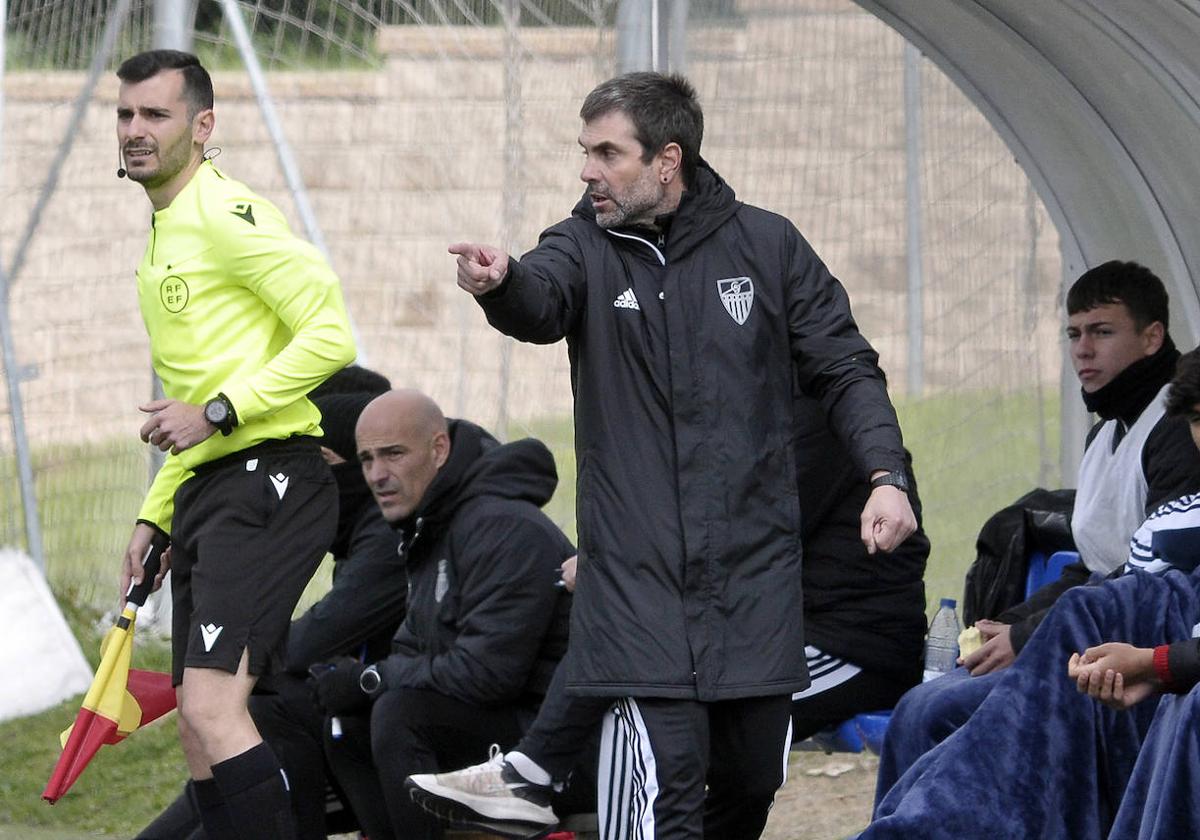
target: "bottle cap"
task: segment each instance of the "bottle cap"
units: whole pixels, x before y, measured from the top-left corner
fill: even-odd
[[[940,602],[940,607],[948,607],[952,609],[956,608],[956,599],[943,597]]]

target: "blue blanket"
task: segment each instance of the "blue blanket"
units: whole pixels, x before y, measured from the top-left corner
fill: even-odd
[[[1099,586],[1079,587],[1064,594],[1011,666],[996,676],[977,709],[963,725],[914,762],[879,800],[874,821],[861,838],[987,838],[1096,838],[1108,835],[1158,704],[1153,698],[1126,712],[1116,712],[1079,693],[1065,674],[1069,654],[1106,641],[1124,641],[1144,648],[1189,637],[1200,616],[1199,581],[1174,571],[1158,576],[1138,572]],[[1149,780],[1143,789],[1147,800],[1159,795]]]
[[[1110,840],[1143,840],[1200,837],[1200,798],[1196,796],[1195,784],[1200,775],[1200,688],[1194,688],[1187,696],[1168,695],[1162,699],[1140,754],[1110,835]]]
[[[881,751],[875,806],[877,810],[883,798],[898,782],[914,763],[952,734],[968,721],[1003,675],[1003,670],[974,678],[965,668],[959,667],[948,674],[916,686],[905,694],[894,708]]]

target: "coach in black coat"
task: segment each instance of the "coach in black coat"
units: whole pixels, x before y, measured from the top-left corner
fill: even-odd
[[[820,396],[864,480],[874,471],[902,472],[905,468],[900,432],[871,348],[857,329],[844,291],[788,219],[737,201],[731,188],[703,162],[665,232],[600,228],[586,196],[569,218],[544,232],[537,248],[510,264],[506,281],[480,302],[493,326],[522,340],[547,343],[567,338],[575,396],[580,559],[569,687],[583,693],[718,700],[798,691],[807,685],[801,615],[799,513],[792,452],[793,366],[806,390]]]
[[[517,261],[492,246],[457,243],[459,286],[476,296],[493,327],[520,340],[543,343],[567,339],[575,401],[579,562],[567,685],[575,693],[631,698],[606,727],[630,727],[626,737],[611,733],[612,761],[620,761],[628,743],[659,778],[642,790],[616,794],[611,807],[627,814],[653,795],[656,837],[696,837],[703,808],[720,811],[713,800],[754,802],[754,809],[702,828],[713,837],[756,836],[781,770],[791,693],[808,685],[802,632],[799,512],[793,454],[793,381],[818,398],[863,478],[903,482],[904,458],[899,428],[871,347],[856,328],[845,292],[788,219],[737,201],[732,189],[699,157],[704,118],[692,87],[683,78],[636,72],[607,81],[588,94],[580,113],[586,194],[569,218],[544,232],[537,247]],[[910,505],[894,485],[875,489],[864,513],[864,537],[874,548],[891,549],[916,527]],[[709,805],[704,806],[705,766],[692,760],[698,750],[727,778],[708,776]],[[765,755],[762,773],[741,763]],[[716,703],[744,702],[737,711]]]

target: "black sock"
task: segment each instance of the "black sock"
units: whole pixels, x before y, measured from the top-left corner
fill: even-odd
[[[213,777],[225,801],[232,823],[238,827],[237,837],[243,840],[295,840],[295,828],[285,776],[272,750],[264,742],[240,754],[212,766]]]
[[[133,840],[177,840],[191,837],[194,832],[201,831],[200,812],[195,800],[194,783],[189,781],[185,786],[183,792],[147,826]]]
[[[205,833],[210,840],[234,840],[238,837],[229,809],[214,779],[192,780],[190,785]]]

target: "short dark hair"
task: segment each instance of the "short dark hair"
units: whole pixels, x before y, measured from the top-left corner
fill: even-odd
[[[650,72],[632,72],[607,80],[588,94],[580,110],[580,116],[586,123],[615,111],[624,112],[633,123],[636,137],[643,147],[642,160],[647,163],[669,143],[676,142],[682,150],[682,175],[685,186],[693,186],[699,160],[703,133],[703,114],[693,86],[681,75]]]
[[[178,50],[158,49],[140,53],[127,59],[118,67],[116,73],[120,81],[134,83],[142,82],[166,70],[181,70],[183,77],[183,95],[189,106],[189,119],[204,110],[213,108],[214,98],[211,77],[195,55]]]
[[[1177,362],[1175,374],[1170,384],[1165,407],[1167,415],[1176,416],[1189,415],[1200,401],[1200,348],[1196,348],[1181,356]]]
[[[337,371],[309,392],[309,398],[333,394],[341,394],[361,392],[369,393],[375,397],[392,389],[391,381],[382,374],[362,366],[351,364]]]
[[[1137,263],[1112,260],[1090,269],[1078,278],[1068,291],[1066,303],[1069,316],[1103,305],[1120,303],[1126,305],[1139,331],[1157,321],[1163,324],[1164,329],[1169,328],[1169,301],[1163,282],[1149,269]]]

